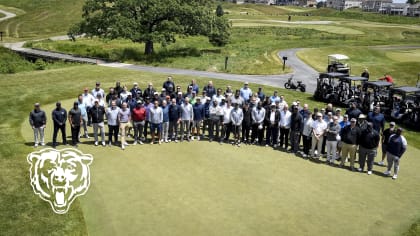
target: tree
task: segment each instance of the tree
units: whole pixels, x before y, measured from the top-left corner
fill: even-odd
[[[405,3],[410,4],[412,5],[417,3],[420,2],[420,0],[406,0],[408,1]]]
[[[71,27],[68,34],[72,39],[76,35],[86,34],[88,37],[95,36],[108,39],[126,38],[134,42],[145,43],[145,54],[152,54],[154,51],[154,43],[158,42],[163,45],[167,45],[176,41],[176,35],[190,36],[195,35],[202,35],[209,36],[212,25],[213,14],[210,7],[211,1],[205,0],[86,0],[85,4],[83,8],[82,21]]]
[[[221,5],[219,5],[221,4],[217,5],[216,12],[216,16],[219,17],[220,17],[224,15],[224,11]]]

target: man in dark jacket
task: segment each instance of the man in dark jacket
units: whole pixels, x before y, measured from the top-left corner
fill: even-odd
[[[392,166],[394,165],[394,172],[393,179],[397,179],[399,168],[400,159],[401,159],[407,148],[407,142],[405,138],[402,134],[403,130],[402,128],[398,128],[395,133],[390,136],[387,147],[387,159],[388,163],[387,170],[384,174],[388,176],[390,175]]]
[[[245,103],[243,109],[243,113],[242,132],[242,143],[250,144],[250,138],[249,136],[252,124],[252,115],[251,113],[252,111],[249,105],[249,103]]]
[[[90,110],[89,115],[91,116],[94,134],[95,144],[96,147],[98,144],[98,129],[100,130],[102,145],[102,146],[106,146],[105,139],[104,120],[105,113],[105,109],[104,107],[99,105],[99,101],[95,99],[94,104],[94,105]]]
[[[170,106],[169,104],[169,133],[170,141],[178,142],[178,126],[180,122],[181,114],[181,110],[178,104],[177,105],[177,100],[174,98],[173,97],[171,104]]]
[[[275,149],[278,145],[277,141],[278,133],[278,127],[280,119],[280,113],[278,109],[276,109],[276,104],[272,102],[269,109],[267,109],[267,112],[265,116],[265,122],[267,126],[266,135],[266,146],[270,146],[272,144]]]
[[[54,126],[53,137],[53,147],[54,149],[57,145],[57,140],[56,142],[58,131],[60,130],[62,135],[63,145],[67,145],[66,136],[66,129],[67,111],[63,108],[61,106],[61,102],[57,102],[56,104],[56,108],[52,112],[52,117]]]
[[[34,147],[37,147],[39,143],[43,146],[45,145],[44,138],[44,132],[46,125],[46,119],[47,121],[46,115],[44,111],[40,109],[40,104],[35,102],[34,106],[34,110],[30,112],[29,121],[32,128],[34,132]]]
[[[368,175],[372,175],[372,169],[375,157],[376,158],[378,145],[379,145],[380,137],[379,133],[373,128],[373,124],[370,122],[368,122],[366,130],[362,130],[359,140],[359,166],[358,171],[361,172],[363,171],[367,159],[367,165]]]
[[[360,129],[356,124],[356,118],[352,118],[350,122],[350,125],[345,126],[341,131],[340,133],[342,144],[342,153],[341,162],[340,166],[344,166],[345,161],[348,155],[350,155],[350,167],[353,172],[354,170],[354,164],[358,142],[358,137],[359,139],[361,131]]]
[[[299,151],[299,143],[301,130],[303,130],[303,120],[302,116],[299,112],[298,110],[299,110],[298,106],[293,106],[292,111],[290,127],[290,136],[291,148],[291,152],[296,153]]]

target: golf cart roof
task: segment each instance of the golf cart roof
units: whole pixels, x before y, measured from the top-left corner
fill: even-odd
[[[389,87],[393,85],[392,83],[385,81],[367,81],[363,84],[366,86],[377,87]]]
[[[338,78],[348,76],[347,74],[336,72],[330,72],[326,73],[320,73],[320,76],[318,77],[327,78],[327,77]]]
[[[345,55],[341,54],[331,54],[329,55],[328,56],[328,57],[334,60],[345,60],[349,59],[349,57]]]
[[[407,86],[403,86],[401,87],[393,88],[394,91],[408,93],[420,93],[420,88],[416,87]]]
[[[367,81],[368,79],[368,78],[356,76],[346,76],[348,77],[340,78],[340,80],[356,81]]]

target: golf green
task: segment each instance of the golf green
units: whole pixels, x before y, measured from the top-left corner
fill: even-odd
[[[382,176],[385,167],[374,166],[374,175],[369,176],[365,173],[358,173],[310,161],[270,148],[244,145],[240,147],[208,141],[197,141],[156,145],[130,145],[124,151],[115,146],[111,147],[93,146],[93,137],[81,140],[80,150],[93,155],[94,159],[91,169],[91,185],[87,193],[79,198],[90,235],[398,235],[405,231],[420,215],[420,176],[418,172],[419,160],[414,147],[410,146],[401,163],[401,171],[397,181]],[[51,113],[54,104],[42,106],[48,115],[48,126],[46,130],[46,141],[51,145],[52,131]],[[29,142],[33,141],[32,132],[27,121],[22,124],[22,136]],[[69,110],[73,100],[62,101],[64,107]],[[50,208],[49,204],[45,201],[45,207]],[[88,128],[92,137],[92,127]]]

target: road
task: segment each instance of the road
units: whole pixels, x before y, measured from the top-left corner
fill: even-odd
[[[37,55],[50,58],[56,58],[64,60],[94,64],[100,66],[118,68],[130,70],[143,71],[176,75],[186,75],[198,77],[205,77],[213,79],[219,79],[235,81],[239,81],[272,86],[277,87],[284,87],[284,83],[293,75],[295,81],[300,80],[307,86],[306,89],[307,93],[313,93],[316,87],[316,78],[319,73],[296,57],[296,52],[301,49],[291,49],[278,52],[279,57],[287,56],[288,58],[286,65],[292,68],[293,72],[292,74],[270,75],[245,75],[222,73],[172,68],[128,64],[116,62],[106,62],[92,58],[88,58],[72,55],[35,49],[25,48],[23,46],[25,42],[19,42],[17,43],[4,43],[3,46],[18,52],[24,52],[31,55]],[[7,16],[0,18],[0,21],[12,18],[16,16],[15,14],[0,10],[3,13]],[[68,36],[56,36],[49,39],[56,40],[68,40]]]

